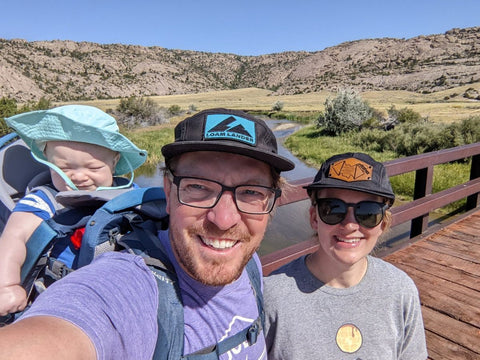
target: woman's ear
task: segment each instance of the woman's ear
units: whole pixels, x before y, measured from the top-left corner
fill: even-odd
[[[318,225],[317,208],[315,205],[311,205],[309,209],[309,213],[310,223],[311,226],[314,231],[317,231]]]

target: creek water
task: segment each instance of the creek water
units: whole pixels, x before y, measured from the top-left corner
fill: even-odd
[[[261,246],[258,252],[262,255],[278,250],[298,242],[306,240],[314,233],[308,221],[308,213],[309,201],[306,200],[279,207],[273,215],[270,222]],[[302,126],[285,120],[266,120],[266,122],[273,131],[277,139],[279,154],[291,160],[295,165],[295,169],[281,174],[289,181],[306,178],[313,178],[316,173],[317,169],[309,167],[290,153],[283,145],[284,139],[291,134],[299,129]],[[156,186],[163,186],[163,178],[161,168],[164,164],[159,164],[155,173],[151,176],[145,176],[141,175],[135,178],[135,182],[141,187]]]

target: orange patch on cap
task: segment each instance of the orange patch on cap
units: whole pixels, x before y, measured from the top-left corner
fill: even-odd
[[[360,181],[371,180],[372,166],[366,163],[355,158],[346,158],[338,161],[330,165],[329,173],[329,177],[332,178],[337,179],[348,182]]]

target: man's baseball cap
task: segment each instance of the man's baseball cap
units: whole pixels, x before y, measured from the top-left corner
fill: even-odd
[[[278,171],[288,171],[294,168],[294,163],[278,154],[276,139],[272,131],[263,120],[254,117],[242,111],[217,108],[202,111],[181,121],[175,128],[175,141],[162,147],[162,153],[167,161],[172,158],[187,152],[204,151],[212,151],[227,152],[247,156],[264,162],[272,166]]]
[[[316,175],[312,183],[304,187],[310,193],[314,190],[325,188],[339,188],[359,191],[384,197],[389,200],[390,205],[394,203],[395,197],[386,170],[383,164],[376,161],[368,155],[363,153],[346,153],[333,156],[325,161]]]

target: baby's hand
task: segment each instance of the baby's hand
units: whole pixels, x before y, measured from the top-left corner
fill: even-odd
[[[18,285],[13,285],[9,286],[0,288],[0,316],[4,316],[10,313],[14,313],[22,310],[26,307],[27,303],[26,292],[22,286]]]

